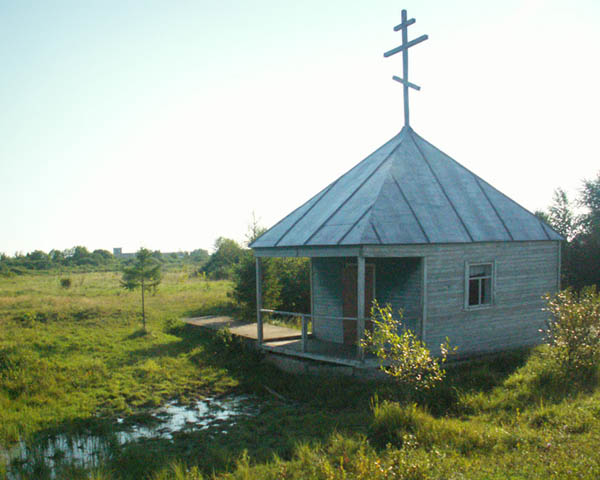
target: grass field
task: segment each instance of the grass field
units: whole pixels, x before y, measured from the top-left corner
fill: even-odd
[[[0,277],[0,442],[5,448],[20,440],[33,444],[60,432],[70,435],[93,434],[112,438],[117,418],[133,423],[146,421],[145,412],[174,398],[185,401],[232,392],[254,394],[260,414],[242,418],[224,434],[213,430],[184,432],[171,439],[142,440],[121,447],[114,445],[108,457],[88,471],[63,461],[54,472],[57,478],[116,478],[192,479],[213,477],[242,479],[285,478],[345,479],[350,478],[400,479],[527,478],[600,478],[600,395],[596,381],[566,377],[547,359],[543,347],[531,352],[517,352],[451,368],[443,386],[423,395],[388,384],[365,383],[343,378],[318,378],[286,375],[261,362],[259,357],[225,334],[214,335],[177,322],[179,317],[232,311],[227,295],[231,286],[226,282],[208,282],[190,277],[184,272],[168,272],[156,295],[148,297],[148,335],[140,331],[139,293],[120,289],[118,273],[99,273]],[[0,466],[0,479],[8,469],[24,478],[51,478],[51,472],[42,460],[34,466]],[[61,288],[60,278],[71,277],[71,288]],[[284,401],[268,392],[277,391]]]

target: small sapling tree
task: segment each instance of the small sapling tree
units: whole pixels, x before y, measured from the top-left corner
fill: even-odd
[[[548,295],[544,297],[547,303],[546,310],[551,314],[551,318],[547,320],[546,335],[551,348],[549,353],[564,369],[566,373],[572,374],[576,373],[585,377],[594,373],[600,360],[600,294],[596,290],[595,286],[584,287],[578,295],[571,288],[558,292],[555,296]]]
[[[434,358],[423,342],[409,329],[405,329],[402,324],[402,311],[399,311],[399,319],[393,317],[392,306],[388,304],[382,307],[374,300],[371,315],[374,329],[370,332],[365,330],[365,338],[362,343],[362,347],[378,356],[383,371],[401,383],[409,386],[417,390],[426,390],[432,388],[443,379],[446,373],[442,366],[445,362],[449,353],[456,351],[456,347],[451,348],[447,338],[445,343],[440,345],[440,358]]]
[[[141,288],[142,313],[143,329],[146,332],[145,301],[145,292],[152,290],[155,291],[161,280],[161,264],[155,259],[150,251],[142,247],[136,254],[135,259],[131,265],[124,268],[121,284],[125,289],[132,290]]]

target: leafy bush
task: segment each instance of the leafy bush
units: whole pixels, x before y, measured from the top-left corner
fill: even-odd
[[[2,263],[0,263],[0,276],[9,277],[11,277],[15,275],[15,274],[6,264]]]
[[[310,282],[309,278],[310,266],[309,261],[304,258],[261,258],[262,284],[262,301],[264,308],[274,309],[302,313],[310,313]],[[233,267],[233,278],[234,286],[231,296],[239,306],[242,318],[249,320],[254,319],[256,314],[256,275],[255,258],[252,250],[244,250],[239,263]]]
[[[429,350],[421,340],[409,329],[403,328],[401,321],[403,312],[399,311],[400,319],[395,319],[392,312],[392,307],[388,304],[382,307],[374,300],[371,316],[373,323],[373,332],[365,331],[365,338],[362,342],[363,347],[377,355],[383,371],[400,382],[418,390],[427,390],[439,383],[444,377],[446,373],[441,364],[445,363],[448,354],[451,350],[448,338],[445,343],[440,345],[440,358],[433,358]]]
[[[72,283],[71,279],[69,277],[65,277],[60,279],[60,286],[63,288],[67,289],[71,287]]]
[[[273,258],[274,268],[279,282],[281,286],[280,299],[282,310],[301,313],[311,313],[310,308],[310,261],[306,258]]]
[[[570,289],[559,292],[553,296],[546,294],[547,310],[553,316],[547,322],[546,334],[547,340],[551,347],[550,354],[563,368],[567,372],[578,372],[587,376],[595,372],[600,358],[600,295],[596,290],[596,286],[584,288],[579,294]]]
[[[240,261],[243,255],[244,251],[238,243],[231,239],[220,237],[216,240],[214,247],[215,251],[201,269],[212,279],[218,280],[231,278],[233,269]]]
[[[238,263],[233,269],[233,280],[234,286],[230,296],[237,304],[239,308],[241,317],[246,320],[251,320],[255,319],[256,313],[256,273],[255,258],[252,250],[244,250]],[[261,259],[261,264],[262,278],[261,282],[262,290],[262,303],[265,308],[276,309],[281,305],[279,300],[281,289],[274,267],[273,259]]]
[[[166,333],[175,333],[180,331],[187,325],[183,321],[176,317],[170,316],[164,320],[163,327],[163,331]]]

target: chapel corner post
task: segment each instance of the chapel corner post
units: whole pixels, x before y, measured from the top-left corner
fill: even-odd
[[[428,269],[427,260],[427,256],[423,256],[421,262],[422,262],[421,275],[421,313],[420,332],[421,342],[426,343],[427,315],[427,308],[428,304],[427,293]]]
[[[256,257],[255,261],[256,263],[256,299],[257,321],[257,343],[260,348],[263,342],[263,333],[262,310],[262,282],[261,261],[260,257]]]
[[[357,258],[357,356],[360,361],[364,361],[364,351],[363,344],[365,329],[365,262],[365,258],[361,253]]]

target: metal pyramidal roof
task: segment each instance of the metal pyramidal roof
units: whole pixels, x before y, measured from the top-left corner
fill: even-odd
[[[283,219],[251,244],[252,248],[352,245],[383,245],[458,243],[508,241],[562,240],[562,237],[541,220],[422,138],[409,127],[404,127],[400,133],[308,201]]]

